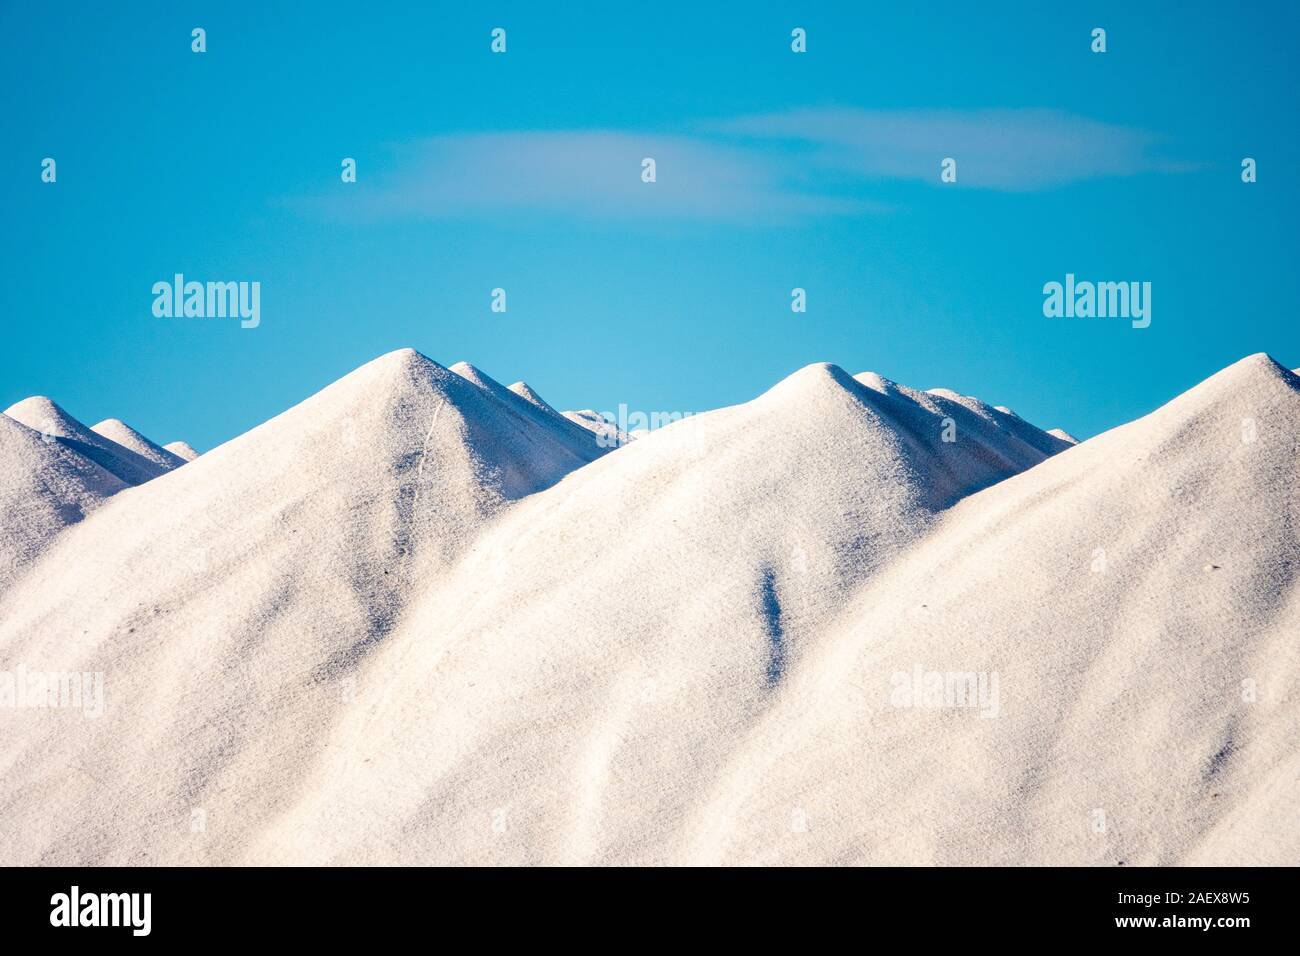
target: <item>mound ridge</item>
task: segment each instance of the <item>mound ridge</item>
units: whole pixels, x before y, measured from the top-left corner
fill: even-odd
[[[187,462],[195,459],[199,457],[199,453],[185,441],[174,441],[163,446],[164,450],[169,452]]]
[[[553,412],[559,413],[525,382],[519,380],[507,387],[513,392],[539,408]]]
[[[1294,764],[1300,708],[1290,691],[1300,674],[1293,643],[1300,623],[1300,504],[1295,476],[1300,472],[1300,380],[1263,354],[1236,363],[1144,418],[1117,428],[956,505],[906,557],[863,586],[828,632],[824,653],[792,680],[791,692],[751,731],[736,759],[694,812],[684,857],[697,862],[1024,863],[1131,865],[1285,863],[1300,853],[1293,798],[1283,798],[1280,781]],[[998,675],[1000,692],[994,720],[966,711],[898,707],[892,693],[914,673]],[[809,823],[802,838],[772,841],[769,836],[796,806]],[[1099,808],[1107,815],[1104,832],[1089,826]]]
[[[117,477],[128,485],[138,485],[158,477],[165,469],[128,448],[92,431],[46,396],[33,396],[12,405],[4,413],[11,418],[44,435],[52,436],[59,442]]]
[[[409,349],[373,361],[268,422],[144,486],[116,495],[39,546],[0,599],[0,655],[35,670],[103,672],[109,705],[101,718],[0,709],[0,858],[12,863],[711,863],[1058,864],[1283,863],[1300,854],[1294,810],[1300,633],[1300,379],[1262,354],[1245,358],[1139,420],[1075,445],[978,399],[821,364],[798,370],[752,401],[672,422],[605,456],[581,423],[461,362],[448,369]],[[973,699],[934,707],[899,691],[915,674],[977,677]],[[12,422],[6,440],[42,469],[87,460]],[[195,806],[208,815],[203,833],[186,825]]]
[[[45,437],[6,415],[0,415],[0,592],[43,551],[61,530],[78,522],[126,486],[121,480],[52,438],[47,432]]]
[[[304,801],[281,816],[249,855],[249,859],[603,862],[674,859],[677,824],[698,796],[699,782],[723,771],[740,732],[781,698],[787,673],[817,651],[821,630],[855,588],[907,548],[954,498],[999,477],[1017,455],[1042,460],[1020,442],[989,432],[988,439],[1009,447],[992,454],[971,435],[945,444],[938,415],[888,400],[831,364],[802,368],[750,403],[679,420],[570,475],[562,486],[524,500],[484,534],[447,577],[433,583],[361,675],[357,702],[336,727]],[[485,808],[508,807],[521,838],[486,846],[471,823]],[[375,833],[408,833],[400,844],[381,843]]]
[[[513,414],[542,427],[582,462],[591,462],[605,452],[586,430],[577,427],[524,385],[526,392],[505,387],[469,363],[459,362],[450,367],[451,371],[477,385]]]
[[[325,728],[347,701],[357,667],[386,639],[413,590],[444,571],[508,502],[554,484],[584,461],[564,432],[502,403],[494,394],[409,349],[382,356],[262,425],[66,529],[15,588],[0,597],[0,648],[36,671],[101,671],[113,706],[74,735],[35,712],[7,711],[0,741],[0,766],[22,769],[0,782],[0,803],[15,807],[15,828],[0,839],[0,859],[197,860],[230,858],[238,834],[216,828],[208,840],[181,839],[152,823],[192,801],[251,827],[298,785],[294,770],[311,750],[312,727]],[[135,755],[150,752],[150,774],[141,774]],[[59,768],[75,765],[90,772],[71,779]],[[112,745],[125,735],[134,741],[129,749]],[[251,792],[238,781],[260,780]]]
[[[163,470],[169,471],[185,463],[185,459],[154,443],[139,432],[119,419],[110,418],[91,426],[91,431],[139,455]]]

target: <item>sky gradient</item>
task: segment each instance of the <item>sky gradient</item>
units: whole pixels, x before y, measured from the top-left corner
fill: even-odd
[[[1296,302],[1298,12],[1294,4],[904,4],[597,5],[398,5],[378,13],[357,5],[139,3],[117,8],[7,1],[0,5],[2,239],[0,406],[45,393],[87,424],[118,416],[160,443],[182,438],[204,451],[275,415],[378,354],[409,345],[445,365],[466,359],[505,384],[523,377],[556,407],[696,412],[751,399],[800,366],[822,360],[923,388],[947,387],[1010,407],[1032,422],[1087,437],[1145,413],[1241,356],[1264,350],[1291,368],[1300,365]],[[236,319],[155,318],[151,286],[180,272],[196,280],[261,282],[261,325],[243,330]],[[1152,283],[1152,322],[1044,318],[1042,286],[1065,278]],[[958,182],[940,183],[940,160],[957,158]],[[807,29],[808,53],[790,52],[791,28]],[[807,289],[807,313],[790,312],[791,288]],[[507,53],[489,51],[493,27],[507,29]],[[1092,28],[1107,29],[1107,53],[1090,52]],[[342,158],[356,158],[358,182],[340,182]],[[1245,156],[1258,160],[1258,183],[1240,181]],[[191,52],[191,28],[207,30],[207,53]],[[56,158],[57,183],[41,182],[42,158]],[[495,287],[507,290],[508,312],[489,309]],[[657,182],[640,181],[645,156],[656,158]]]

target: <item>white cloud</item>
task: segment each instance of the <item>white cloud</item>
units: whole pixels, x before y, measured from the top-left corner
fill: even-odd
[[[725,143],[714,138],[599,131],[481,133],[435,137],[406,146],[393,169],[382,176],[376,188],[356,191],[355,208],[366,214],[432,217],[524,210],[567,213],[584,217],[726,219],[745,220],[859,212],[871,206],[858,200],[796,189],[791,181],[793,171],[779,151]],[[642,159],[655,159],[657,181],[642,182]]]
[[[628,220],[715,220],[754,222],[881,211],[889,206],[863,196],[882,184],[907,180],[938,184],[941,159],[957,158],[960,187],[1009,191],[1043,189],[1084,180],[1192,168],[1158,156],[1156,134],[1050,110],[917,111],[895,112],[837,108],[796,110],[713,122],[680,135],[608,130],[524,131],[443,135],[405,144],[387,168],[361,171],[366,185],[305,202],[308,206],[334,214],[380,217],[454,218],[516,211]],[[656,160],[657,182],[641,180],[643,158]]]
[[[714,131],[747,138],[752,146],[775,141],[795,142],[811,148],[811,162],[870,179],[912,179],[939,183],[939,161],[948,156],[958,160],[959,183],[966,187],[1006,190],[1028,190],[1046,188],[1083,180],[1155,172],[1180,172],[1192,167],[1157,156],[1158,136],[1147,131],[1110,124],[1054,110],[908,111],[895,112],[837,108],[799,110],[740,118],[715,125]]]

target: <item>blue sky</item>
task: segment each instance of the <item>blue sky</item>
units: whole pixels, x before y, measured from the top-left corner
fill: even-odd
[[[0,3],[0,190],[5,278],[1,286],[0,408],[33,393],[49,394],[86,423],[119,416],[162,443],[181,437],[204,450],[263,421],[380,353],[410,345],[446,365],[465,358],[506,384],[522,377],[559,408],[699,411],[750,399],[802,364],[824,360],[924,388],[944,386],[1010,406],[1034,423],[1088,436],[1142,414],[1242,356],[1261,350],[1300,366],[1296,277],[1298,12],[1294,4],[563,4],[404,4],[377,12],[359,4],[54,4]],[[1042,286],[1071,272],[1082,279],[1152,283],[1152,322],[1044,318]],[[261,323],[153,316],[151,286],[180,272],[190,279],[260,281]],[[957,158],[958,182],[939,183],[939,161]],[[808,53],[790,52],[791,28],[807,29]],[[1258,160],[1259,182],[1241,183],[1242,157]],[[790,289],[807,289],[808,312],[790,312]],[[340,182],[341,158],[357,159],[358,182]],[[207,29],[207,53],[191,53],[191,28]],[[507,29],[507,53],[489,51],[492,28]],[[657,182],[640,182],[642,157],[656,157]],[[1107,29],[1107,53],[1090,52],[1092,28]],[[507,289],[507,313],[489,310],[494,287]],[[57,183],[40,182],[45,156],[57,159]]]

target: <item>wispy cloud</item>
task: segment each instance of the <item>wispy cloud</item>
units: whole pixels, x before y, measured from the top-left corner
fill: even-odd
[[[532,211],[590,218],[758,221],[874,212],[888,206],[871,196],[872,187],[895,181],[939,182],[939,163],[945,156],[957,159],[960,187],[1009,191],[1044,189],[1087,179],[1184,170],[1190,166],[1160,157],[1156,134],[1050,110],[990,110],[971,112],[890,112],[849,109],[806,109],[723,120],[676,135],[609,130],[528,131],[447,135],[420,140],[400,147],[388,168],[362,171],[366,185],[304,203],[320,211],[343,216],[442,218],[472,216],[507,211]],[[642,159],[655,159],[657,181],[642,182]]]
[[[403,148],[394,167],[382,174],[376,186],[343,197],[333,210],[376,216],[440,217],[469,215],[510,210],[537,211],[603,218],[747,220],[860,212],[874,207],[863,200],[800,188],[801,171],[784,155],[786,150],[729,143],[719,136],[679,136],[609,131],[469,133],[429,138]],[[656,162],[656,182],[642,182],[642,161],[649,157]]]
[[[897,112],[837,108],[798,110],[740,118],[718,124],[712,129],[721,134],[745,137],[756,143],[779,141],[799,143],[812,148],[812,161],[866,178],[938,181],[939,161],[950,156],[958,161],[959,183],[966,187],[1002,190],[1034,190],[1091,179],[1155,172],[1183,172],[1194,166],[1159,156],[1159,135],[1049,109]]]

